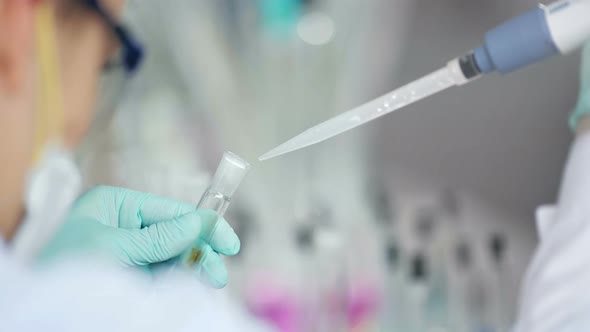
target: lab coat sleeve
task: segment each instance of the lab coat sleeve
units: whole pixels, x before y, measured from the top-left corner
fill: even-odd
[[[155,282],[143,275],[135,274],[130,271],[97,266],[89,263],[73,262],[60,265],[50,270],[32,271],[18,264],[0,247],[0,331],[129,331],[155,332],[172,331],[210,331],[229,332],[242,331],[246,332],[255,331],[268,332],[272,330],[256,320],[245,312],[240,305],[233,301],[223,292],[205,288],[188,275],[173,275],[159,282]]]
[[[578,138],[573,144],[563,177],[558,201],[555,207],[538,211],[538,223],[541,240],[523,283],[518,321],[515,328],[515,332],[590,332],[590,133]]]

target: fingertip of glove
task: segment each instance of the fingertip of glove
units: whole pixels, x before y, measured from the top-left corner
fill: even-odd
[[[239,239],[237,235],[228,223],[224,220],[220,219],[214,232],[211,237],[210,243],[213,248],[218,252],[224,255],[228,256],[232,256],[237,254],[240,250],[241,245]]]
[[[241,242],[237,236],[236,234],[236,240],[234,244],[233,249],[231,251],[228,255],[237,255],[239,252],[241,248]]]
[[[223,288],[227,285],[228,281],[228,272],[221,257],[217,254],[211,251],[204,259],[202,269],[203,267],[204,277],[207,284],[214,288],[218,289]]]

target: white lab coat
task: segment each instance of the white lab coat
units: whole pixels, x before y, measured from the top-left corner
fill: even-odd
[[[537,212],[537,226],[539,231],[540,243],[522,285],[521,302],[518,322],[515,328],[515,332],[590,332],[590,134],[586,134],[576,140],[571,150],[568,162],[566,166],[557,205],[541,207]]]
[[[139,331],[145,332],[180,331],[217,331],[221,332],[252,331],[272,331],[256,321],[219,291],[206,289],[192,278],[184,275],[171,276],[164,282],[155,282],[142,275],[136,274],[129,270],[114,269],[93,264],[72,261],[50,269],[34,271],[18,263],[9,253],[4,245],[0,241],[0,331]]]

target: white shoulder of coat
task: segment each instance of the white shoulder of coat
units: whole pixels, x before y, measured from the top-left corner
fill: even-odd
[[[156,332],[167,331],[218,331],[223,332],[246,331],[270,331],[270,329],[254,319],[237,303],[218,291],[205,288],[195,280],[185,275],[177,275],[160,282],[154,282],[145,276],[124,270],[102,267],[86,262],[68,262],[49,269],[28,269],[18,264],[5,249],[0,248],[0,320],[7,331],[128,331]]]

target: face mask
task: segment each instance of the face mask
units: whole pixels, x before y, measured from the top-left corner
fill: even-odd
[[[25,200],[26,216],[12,243],[13,253],[22,260],[29,261],[34,258],[61,225],[71,205],[79,194],[81,186],[81,177],[79,172],[70,152],[63,148],[60,141],[63,130],[63,106],[55,37],[53,14],[47,2],[43,2],[39,7],[36,19],[36,29],[39,72],[39,95],[36,100],[37,104],[35,117],[36,125],[35,148],[34,152],[35,164],[29,175],[25,193]]]
[[[81,186],[81,176],[70,153],[57,145],[46,147],[43,158],[35,168],[30,172],[25,197],[26,215],[13,243],[13,249],[16,256],[25,261],[29,261],[35,257],[43,246],[48,242],[61,225],[74,200],[78,197]]]

